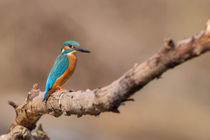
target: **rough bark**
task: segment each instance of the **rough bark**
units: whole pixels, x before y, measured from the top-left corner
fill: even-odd
[[[49,138],[46,132],[44,131],[43,130],[41,124],[39,124],[36,129],[35,132],[31,133],[27,128],[19,125],[15,126],[14,129],[11,130],[10,133],[3,135],[0,136],[0,140],[49,140]]]
[[[10,133],[6,135],[8,135],[14,132],[17,126],[23,126],[29,130],[33,130],[41,116],[45,114],[49,114],[58,117],[63,114],[68,116],[72,115],[76,115],[80,117],[84,115],[92,115],[96,116],[103,112],[112,112],[119,113],[118,107],[125,101],[132,101],[129,97],[139,90],[152,80],[160,77],[163,73],[172,68],[187,61],[200,55],[210,50],[210,22],[208,22],[205,31],[201,31],[198,35],[193,36],[190,38],[181,41],[176,44],[173,40],[169,40],[165,42],[163,47],[160,50],[147,60],[140,64],[135,64],[130,70],[123,74],[120,78],[113,82],[109,85],[102,88],[98,88],[93,90],[88,89],[84,91],[78,90],[79,91],[69,92],[66,91],[62,92],[56,92],[50,96],[47,102],[42,103],[41,100],[43,96],[43,92],[40,91],[37,84],[34,85],[32,89],[29,93],[23,104],[17,105],[13,102],[9,103],[15,108],[16,114],[16,118],[12,125],[11,125],[9,129]]]

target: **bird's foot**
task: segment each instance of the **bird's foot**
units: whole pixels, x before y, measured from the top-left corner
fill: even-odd
[[[62,103],[61,105],[61,100],[65,92],[62,92],[59,97],[59,106],[61,110]]]
[[[69,91],[66,89],[64,89],[59,86],[57,87],[57,91]]]
[[[62,105],[61,103],[61,100],[63,96],[65,93],[65,92],[70,91],[68,92],[72,92],[76,91],[71,89],[69,90],[60,88],[62,89],[58,90],[59,91],[65,91],[61,93],[59,97],[59,104],[60,110]]]

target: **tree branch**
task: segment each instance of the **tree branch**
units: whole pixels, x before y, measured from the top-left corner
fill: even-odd
[[[147,60],[141,64],[135,64],[130,70],[123,74],[120,78],[113,82],[109,85],[102,88],[98,88],[93,90],[88,89],[84,91],[79,90],[74,92],[56,92],[49,97],[47,103],[42,103],[41,100],[44,93],[40,91],[37,84],[35,84],[25,100],[24,103],[18,106],[14,103],[9,103],[15,108],[17,116],[10,128],[11,133],[16,127],[20,125],[25,127],[31,130],[35,128],[37,122],[43,114],[49,114],[58,117],[64,113],[66,116],[75,115],[79,117],[83,115],[92,115],[96,116],[103,112],[112,112],[119,113],[118,107],[124,102],[132,100],[129,97],[148,83],[154,79],[160,77],[163,73],[172,68],[186,61],[196,57],[210,50],[210,20],[207,24],[206,30],[201,32],[200,34],[179,42],[176,44],[173,40],[169,40],[165,42],[163,47],[160,50]]]
[[[28,129],[22,126],[18,125],[14,127],[15,128],[11,130],[10,133],[3,135],[0,136],[0,140],[49,140],[49,138],[46,132],[43,131],[41,124],[39,124],[35,131],[36,132],[31,133]]]

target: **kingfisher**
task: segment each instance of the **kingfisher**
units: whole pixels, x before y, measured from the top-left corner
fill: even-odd
[[[59,56],[57,57],[51,70],[48,77],[46,84],[45,91],[44,95],[42,99],[42,102],[48,99],[48,98],[53,92],[58,91],[65,91],[67,90],[60,87],[70,78],[70,77],[73,73],[74,72],[77,60],[76,53],[76,52],[80,51],[78,52],[90,53],[90,51],[81,47],[79,43],[75,41],[68,41],[64,42],[61,48],[61,52]]]

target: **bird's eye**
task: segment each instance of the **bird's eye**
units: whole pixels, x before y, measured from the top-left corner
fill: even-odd
[[[69,45],[70,48],[72,48],[72,45]]]

